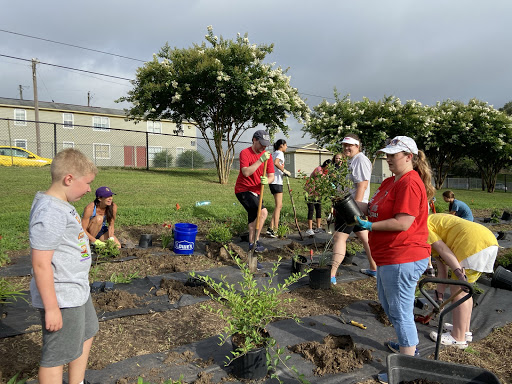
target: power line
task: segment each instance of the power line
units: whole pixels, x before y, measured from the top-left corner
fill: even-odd
[[[34,39],[50,42],[56,44],[58,44],[72,47],[76,48],[95,52],[109,55],[126,59],[132,60],[134,61],[145,62],[145,60],[142,60],[121,55],[103,51],[89,48],[83,47],[77,45],[60,42],[52,40],[34,36],[32,36],[11,31],[0,29],[0,32],[4,32],[7,33],[21,36]]]
[[[65,66],[39,61],[37,62],[40,64],[66,69],[81,72],[98,75],[108,77],[124,80],[128,81],[132,81],[134,79],[130,79],[122,77],[91,71],[80,69]],[[9,58],[14,59],[31,62],[32,60],[1,54],[0,55],[0,56]]]
[[[122,77],[107,74],[91,71],[80,69],[65,66],[39,61],[37,62],[40,64],[46,65],[68,70],[81,72],[103,76],[118,79],[129,81],[133,81],[134,80]],[[307,96],[315,97],[325,99],[335,100],[335,98],[316,95],[307,93],[299,92],[299,94]],[[23,61],[31,62],[31,60],[2,54],[0,56]]]

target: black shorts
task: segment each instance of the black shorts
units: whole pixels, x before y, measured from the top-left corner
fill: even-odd
[[[247,212],[248,214],[248,224],[249,224],[255,221],[257,217],[259,201],[259,195],[256,195],[251,192],[241,192],[236,194],[236,196],[239,201]],[[261,210],[265,208],[262,202]]]
[[[272,195],[274,195],[278,193],[283,193],[283,185],[281,184],[269,184],[270,192],[271,190]]]

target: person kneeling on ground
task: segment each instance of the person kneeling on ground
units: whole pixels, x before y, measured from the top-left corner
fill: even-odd
[[[480,277],[482,273],[492,272],[498,249],[498,243],[493,233],[482,225],[448,214],[433,214],[428,217],[428,227],[429,233],[428,242],[432,247],[432,256],[441,258],[437,264],[439,278],[447,278],[448,266],[453,271],[452,278],[473,283]],[[455,346],[462,349],[468,346],[467,342],[472,340],[472,334],[470,330],[470,323],[473,305],[473,299],[469,298],[453,310],[453,325],[444,326],[448,332],[441,334],[441,344]],[[437,284],[436,300],[442,301],[444,297],[445,285]],[[433,331],[429,334],[432,341],[437,341],[438,333]],[[462,292],[454,298],[454,302],[462,298],[466,293]],[[454,293],[459,287],[450,285],[450,292]]]
[[[82,225],[91,243],[95,245],[102,245],[107,239],[115,242],[120,249],[121,247],[120,242],[114,234],[115,229],[114,225],[117,213],[117,206],[113,201],[113,195],[115,195],[109,187],[104,186],[97,189],[95,194],[96,198],[94,202],[90,203],[85,207],[82,220]]]

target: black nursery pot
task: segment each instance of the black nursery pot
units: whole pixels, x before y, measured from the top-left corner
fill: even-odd
[[[319,267],[318,264],[311,264],[312,270],[309,272],[310,284],[309,283],[311,289],[331,289],[330,275],[331,267],[329,266],[323,267]]]
[[[497,288],[503,289],[510,290],[512,291],[512,271],[509,270],[501,266],[498,266],[494,272],[493,277],[491,281],[491,286]]]
[[[268,371],[266,351],[266,347],[262,347],[251,351],[231,361],[230,365],[232,369],[231,373],[235,376],[242,379],[258,379],[262,378],[266,376]]]
[[[303,273],[308,268],[310,263],[306,257],[298,255],[299,256],[293,257],[292,258],[292,273]]]
[[[506,211],[504,211],[502,215],[501,220],[503,220],[507,221],[511,220],[512,216],[510,212]]]
[[[147,248],[152,246],[152,234],[143,234],[140,236],[139,243],[139,247],[142,248]]]
[[[334,207],[336,211],[336,216],[340,217],[346,224],[351,226],[356,224],[354,216],[359,216],[360,218],[363,214],[353,197],[349,194],[342,199],[336,202]]]
[[[347,252],[341,264],[344,265],[352,265],[353,259],[355,255],[355,253],[349,253]]]

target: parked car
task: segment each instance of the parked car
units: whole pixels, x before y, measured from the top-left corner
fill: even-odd
[[[496,183],[495,186],[495,190],[502,190],[507,191],[508,189],[506,185],[502,183]]]
[[[17,147],[4,146],[0,146],[0,165],[5,166],[43,166],[48,165],[52,163],[52,159],[41,157],[23,148]]]

